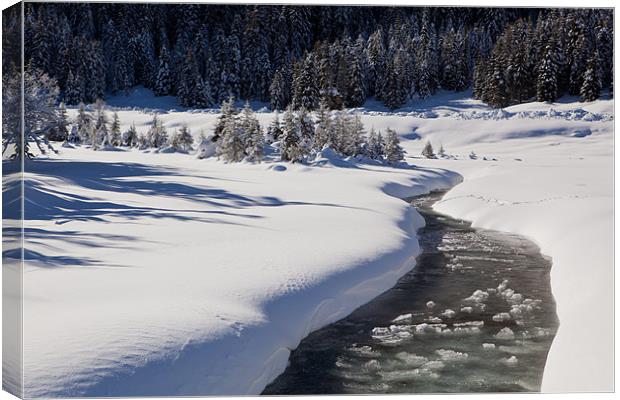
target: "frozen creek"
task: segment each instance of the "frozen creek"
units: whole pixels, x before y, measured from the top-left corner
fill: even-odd
[[[558,326],[558,321],[549,281],[550,261],[541,255],[536,245],[516,235],[471,228],[469,223],[437,214],[430,208],[444,193],[437,192],[413,199],[411,203],[427,221],[418,234],[422,252],[414,269],[406,275],[392,288],[343,319],[309,335],[291,355],[286,371],[266,388],[262,394],[333,394],[472,392],[534,392],[540,389],[546,358]]]

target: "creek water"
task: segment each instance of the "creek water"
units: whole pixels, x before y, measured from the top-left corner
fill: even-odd
[[[555,304],[551,291],[549,275],[551,264],[540,252],[535,244],[519,236],[487,230],[472,228],[468,222],[451,218],[434,212],[431,207],[444,196],[441,191],[411,199],[411,203],[426,220],[426,226],[417,233],[422,250],[417,259],[415,268],[399,280],[395,286],[344,318],[311,334],[291,353],[287,369],[263,391],[265,395],[292,394],[346,394],[482,392],[539,392],[547,355],[558,326]]]

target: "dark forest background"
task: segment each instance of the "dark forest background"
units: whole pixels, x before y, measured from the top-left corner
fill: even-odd
[[[321,104],[332,109],[360,106],[372,96],[394,110],[412,98],[425,98],[441,90],[460,91],[472,88],[475,97],[497,107],[533,100],[552,101],[565,94],[580,95],[582,100],[595,100],[603,90],[613,88],[613,9],[453,8],[321,6],[202,5],[192,4],[26,3],[24,27],[25,60],[27,68],[40,70],[57,81],[60,100],[68,104],[91,103],[109,93],[120,93],[136,85],[143,85],[159,95],[177,95],[180,104],[189,107],[212,107],[231,97],[269,102],[274,109],[294,108],[317,109]],[[20,34],[18,9],[4,15],[14,22],[5,22],[3,67],[7,70],[18,66],[19,54],[12,54],[10,42]]]

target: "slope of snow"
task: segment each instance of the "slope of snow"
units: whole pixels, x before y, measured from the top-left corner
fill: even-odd
[[[400,276],[412,268],[418,249],[415,233],[424,221],[407,203],[393,196],[410,196],[453,185],[460,178],[456,174],[424,168],[400,169],[377,166],[359,166],[355,168],[313,167],[285,164],[285,170],[266,164],[224,164],[216,160],[200,160],[184,154],[150,154],[137,151],[102,152],[80,149],[62,149],[60,156],[28,163],[26,176],[26,242],[27,264],[24,280],[24,358],[26,396],[196,395],[258,393],[285,368],[289,353],[306,334],[350,313],[353,309],[392,286]]]
[[[457,184],[436,207],[439,211],[472,221],[475,225],[523,234],[534,240],[553,260],[552,283],[561,325],[547,362],[543,391],[606,390],[612,389],[613,353],[613,254],[612,250],[613,182],[613,101],[603,100],[586,104],[565,100],[553,105],[534,103],[494,111],[465,95],[444,94],[427,101],[417,101],[395,114],[369,103],[360,111],[367,127],[396,129],[415,169],[353,164],[324,153],[312,167],[285,163],[231,164],[179,154],[155,154],[137,151],[94,152],[84,148],[62,149],[60,154],[27,165],[26,235],[28,264],[24,278],[24,362],[27,396],[192,395],[258,393],[284,369],[290,352],[307,333],[341,317],[389,287],[410,268],[419,249],[414,234],[424,221],[401,198]],[[212,110],[187,110],[138,90],[134,97],[110,99],[126,129],[132,122],[144,133],[155,111],[170,130],[187,123],[193,134],[210,133],[218,115]],[[437,149],[441,142],[454,159],[426,160],[417,157],[428,138]],[[274,115],[263,111],[257,115],[265,127]],[[580,110],[602,118],[586,118]],[[479,159],[467,158],[472,149]]]

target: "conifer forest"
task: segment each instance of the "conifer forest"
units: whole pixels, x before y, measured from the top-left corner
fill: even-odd
[[[57,81],[60,100],[68,104],[91,103],[109,93],[118,93],[140,84],[160,95],[175,95],[182,106],[203,108],[218,105],[231,96],[239,99],[269,102],[272,109],[282,110],[289,106],[314,110],[323,104],[330,109],[359,106],[372,96],[394,110],[413,97],[426,98],[440,90],[459,91],[472,88],[475,97],[497,108],[532,100],[552,101],[565,94],[576,95],[586,100],[596,99],[603,89],[612,89],[613,11],[601,9],[453,8],[322,6],[294,6],[165,4],[27,3],[24,18],[25,63],[28,67],[38,69]],[[3,62],[6,71],[15,59],[5,56]],[[17,23],[11,33],[18,35]],[[10,29],[4,43],[11,40]]]

